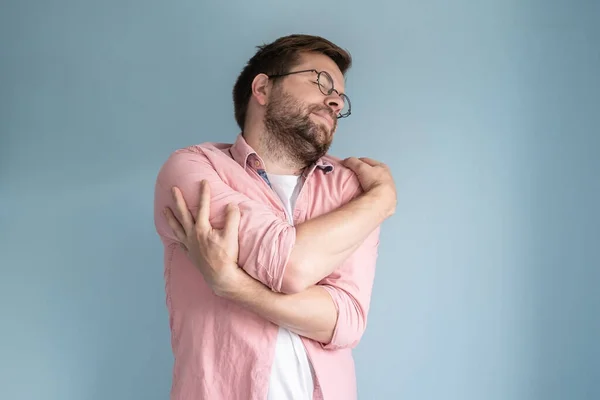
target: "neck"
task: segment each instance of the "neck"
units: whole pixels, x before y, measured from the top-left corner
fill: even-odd
[[[244,138],[250,147],[252,147],[263,161],[267,172],[278,175],[300,175],[307,165],[302,163],[298,160],[294,160],[291,156],[279,142],[267,132],[265,128],[263,127],[256,129],[245,129],[243,134]]]

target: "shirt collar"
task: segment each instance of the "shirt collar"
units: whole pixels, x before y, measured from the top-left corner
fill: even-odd
[[[264,162],[256,152],[246,141],[241,133],[237,137],[235,143],[231,146],[230,151],[232,158],[244,169],[249,165],[257,169],[264,169]],[[334,168],[333,164],[322,158],[321,158],[311,166],[307,168],[304,175],[308,175],[316,168],[321,169],[325,174],[332,172]]]

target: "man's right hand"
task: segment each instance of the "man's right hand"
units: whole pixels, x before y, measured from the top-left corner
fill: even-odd
[[[395,184],[389,167],[385,164],[369,158],[363,157],[359,158],[351,157],[344,160],[343,164],[354,172],[357,176],[363,191],[371,195],[382,205],[382,209],[386,217],[393,215],[396,207],[397,199]]]
[[[207,181],[203,180],[200,184],[200,192],[197,216],[194,220],[180,189],[174,187],[172,191],[173,201],[175,205],[174,210],[168,207],[164,208],[164,214],[174,234],[190,259],[203,276],[206,282],[218,296],[222,296],[235,290],[237,279],[244,271],[238,267],[240,212],[238,206],[231,203],[226,207],[225,226],[221,229],[213,228],[210,219],[210,208],[211,202],[210,187]]]

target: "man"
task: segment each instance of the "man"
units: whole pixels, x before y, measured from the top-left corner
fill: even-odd
[[[357,398],[352,348],[358,344],[366,326],[379,240],[379,225],[394,213],[396,202],[395,186],[388,167],[373,160],[352,158],[341,161],[326,154],[340,118],[350,115],[350,101],[344,93],[344,75],[351,64],[351,55],[326,39],[307,35],[291,35],[259,48],[238,77],[233,92],[236,119],[241,131],[234,144],[206,143],[174,151],[158,173],[155,196],[155,224],[165,248],[165,283],[175,361],[171,399],[249,400],[303,400],[307,399],[346,400]]]

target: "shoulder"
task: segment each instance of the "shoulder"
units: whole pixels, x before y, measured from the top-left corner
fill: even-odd
[[[343,197],[347,200],[351,200],[362,193],[362,189],[358,178],[354,172],[343,164],[343,159],[337,157],[329,154],[327,154],[322,159],[323,162],[330,164],[334,167],[332,172],[335,176],[335,180],[339,183]]]
[[[175,176],[179,176],[188,174],[202,170],[210,169],[214,170],[216,166],[231,159],[228,155],[228,150],[232,144],[209,142],[205,142],[198,144],[192,145],[176,149],[171,152],[160,167],[158,174],[158,181],[170,180]]]
[[[189,160],[209,160],[216,157],[228,157],[228,151],[233,144],[212,142],[205,142],[199,144],[191,145],[177,149],[171,152],[164,163],[162,167],[172,164],[182,162]]]
[[[191,145],[177,149],[172,151],[168,159],[188,156],[192,156],[205,157],[211,153],[220,153],[225,154],[233,145],[229,143],[209,142],[203,142],[203,143]]]

